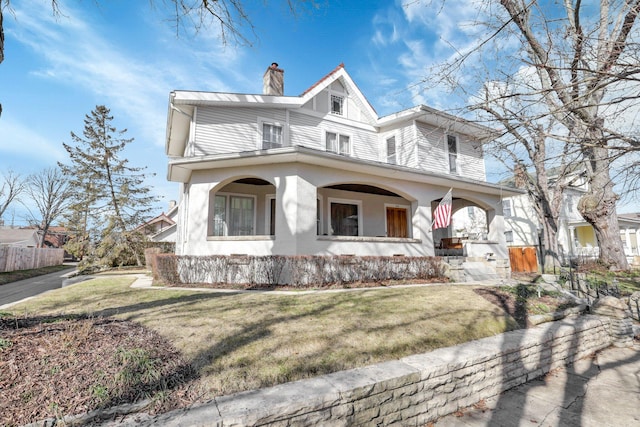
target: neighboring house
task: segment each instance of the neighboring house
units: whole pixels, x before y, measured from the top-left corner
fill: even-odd
[[[169,204],[169,211],[165,214],[164,212],[137,228],[137,230],[142,232],[150,240],[156,242],[175,242],[177,225],[175,220],[178,212],[178,205],[172,200]]]
[[[264,74],[264,94],[175,91],[170,94],[167,129],[168,180],[181,183],[181,197],[177,216],[176,253],[180,255],[240,254],[259,255],[322,255],[433,256],[444,238],[455,236],[452,227],[431,231],[433,210],[451,187],[453,196],[453,212],[473,206],[478,207],[487,219],[486,232],[479,241],[465,242],[465,254],[507,259],[501,199],[522,192],[486,182],[483,145],[496,136],[493,130],[423,105],[380,118],[341,64],[299,96],[283,96],[284,72],[274,63]]]
[[[0,245],[7,246],[32,247],[37,247],[39,242],[39,236],[37,230],[33,229],[27,229],[4,227],[0,227]]]
[[[563,194],[559,218],[557,237],[561,256],[564,260],[574,256],[589,257],[597,257],[600,253],[595,233],[591,225],[584,220],[578,210],[578,204],[580,200],[589,190],[588,182],[581,168],[577,168],[564,178],[568,182]],[[508,246],[538,246],[541,227],[538,221],[531,201],[527,195],[523,194],[504,198],[503,203],[503,210],[505,225],[505,239]],[[640,254],[640,214],[618,214],[618,222],[625,253],[629,258]],[[502,182],[503,185],[517,187],[517,178],[511,178]],[[554,169],[548,173],[551,184],[559,178]]]
[[[69,238],[68,230],[62,226],[51,226],[48,230],[47,235],[45,239],[45,246],[52,248],[62,248],[68,242]]]

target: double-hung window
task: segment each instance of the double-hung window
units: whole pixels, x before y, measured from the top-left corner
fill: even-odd
[[[453,174],[457,174],[457,168],[458,146],[458,140],[456,136],[452,135],[447,135],[447,146],[448,164],[449,172]]]
[[[392,164],[396,164],[397,159],[396,158],[396,140],[394,135],[386,140],[387,163]]]
[[[246,236],[255,234],[255,198],[251,196],[232,195],[216,194],[214,201],[213,224],[212,229],[214,236]]]
[[[350,136],[337,133],[333,132],[326,132],[326,151],[332,152],[343,155],[351,156],[351,143]]]
[[[504,200],[502,201],[503,213],[503,217],[506,218],[511,217],[512,215],[512,207],[511,200]]]
[[[505,231],[505,239],[507,243],[513,243],[514,241],[513,235],[513,231],[508,230],[510,231]]]
[[[278,148],[283,146],[283,128],[281,125],[272,123],[262,122],[262,149]]]

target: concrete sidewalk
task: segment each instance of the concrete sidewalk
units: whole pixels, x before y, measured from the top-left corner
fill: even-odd
[[[640,426],[640,345],[636,344],[633,348],[621,348],[611,347],[599,352],[591,358],[579,360],[574,364],[551,372],[547,375],[456,413],[440,419],[435,423],[435,427],[464,426],[527,426],[590,427],[617,426]]]

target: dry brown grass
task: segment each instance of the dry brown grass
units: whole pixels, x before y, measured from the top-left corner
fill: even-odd
[[[87,314],[95,317],[108,316],[138,322],[158,332],[172,342],[197,369],[209,397],[290,381],[393,359],[500,333],[517,327],[516,322],[507,314],[474,292],[471,286],[442,286],[362,289],[339,292],[291,293],[285,295],[271,292],[237,293],[203,292],[189,290],[135,289],[129,287],[134,278],[122,277],[100,278],[61,289],[13,307],[10,311],[15,315]]]

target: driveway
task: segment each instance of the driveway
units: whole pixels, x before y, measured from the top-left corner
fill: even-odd
[[[62,270],[57,272],[31,278],[6,284],[0,286],[0,308],[5,308],[6,305],[34,296],[53,289],[61,288],[66,275],[74,271],[75,267],[70,266],[69,269]]]

